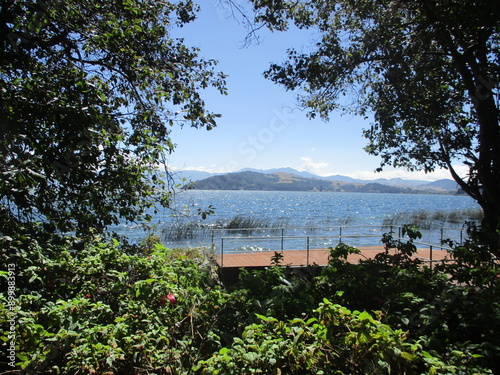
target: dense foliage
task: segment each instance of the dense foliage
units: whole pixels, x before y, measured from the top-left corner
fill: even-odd
[[[215,71],[216,62],[199,57],[198,50],[185,46],[182,40],[170,36],[171,30],[195,19],[198,7],[191,1],[172,2],[151,0],[85,1],[1,0],[0,13],[0,232],[5,236],[36,222],[44,222],[48,231],[71,231],[86,232],[89,226],[100,230],[121,220],[148,220],[147,209],[156,204],[168,204],[168,187],[165,179],[157,171],[174,146],[169,136],[169,127],[177,124],[213,128],[218,115],[206,111],[200,92],[210,86],[225,93],[224,75]]]
[[[9,311],[6,293],[2,295],[2,330],[7,333],[5,316],[15,321],[15,368],[23,369],[23,373],[104,374],[178,373],[178,369],[188,368],[207,353],[218,348],[211,341],[218,331],[212,326],[221,320],[219,304],[224,304],[225,295],[212,278],[212,263],[199,252],[173,252],[154,242],[137,248],[122,247],[116,242],[102,242],[99,237],[79,252],[74,251],[70,242],[52,246],[30,239],[23,243],[11,244],[9,263],[14,265],[15,295],[15,311]],[[13,366],[8,366],[4,357],[1,364],[4,370],[14,370]],[[5,338],[4,348],[11,342]],[[2,277],[2,285],[7,281]]]
[[[43,243],[32,239],[7,243],[2,239],[2,261],[9,265],[9,270],[1,273],[0,311],[2,330],[12,334],[3,336],[2,351],[13,355],[0,359],[1,373],[88,374],[388,374],[500,374],[500,287],[496,271],[486,253],[478,257],[477,243],[470,241],[454,250],[457,263],[436,266],[432,269],[409,257],[415,249],[411,241],[400,243],[387,234],[383,240],[388,247],[397,247],[400,251],[396,257],[382,253],[374,260],[355,265],[346,262],[347,255],[358,250],[342,244],[331,250],[330,262],[326,268],[312,267],[302,270],[282,268],[278,253],[273,259],[276,265],[266,270],[241,273],[237,285],[224,286],[220,283],[212,257],[204,250],[168,250],[153,239],[136,246],[104,241],[97,235],[80,250],[75,252],[71,238],[57,244]]]
[[[286,30],[291,22],[299,28],[310,28],[317,33],[317,43],[306,52],[289,49],[286,62],[272,64],[265,76],[290,90],[299,90],[299,99],[313,117],[318,115],[326,119],[332,111],[341,110],[362,115],[374,114],[374,124],[364,132],[369,141],[366,151],[381,156],[381,167],[388,164],[413,170],[433,171],[437,168],[447,168],[462,189],[479,203],[485,212],[484,227],[488,226],[492,251],[498,252],[500,238],[495,232],[500,222],[500,127],[499,123],[500,41],[500,3],[496,0],[458,1],[438,0],[399,1],[385,0],[353,1],[349,0],[280,1],[270,0],[251,0],[256,10],[256,21],[263,23],[273,30]],[[470,169],[465,176],[454,169],[454,163],[462,163]]]
[[[342,243],[332,250],[328,267],[296,270],[280,266],[280,253],[273,256],[274,266],[262,271],[242,271],[237,285],[225,286],[220,281],[212,256],[205,250],[169,250],[152,237],[137,246],[103,235],[106,227],[121,220],[147,219],[146,211],[156,203],[166,204],[169,196],[163,180],[155,171],[172,147],[168,128],[177,122],[212,128],[217,116],[206,111],[199,92],[211,86],[224,93],[224,76],[214,72],[214,62],[198,58],[198,51],[169,36],[170,29],[194,20],[197,8],[191,0],[173,2],[152,0],[84,1],[2,0],[0,10],[0,249],[0,316],[2,353],[0,373],[23,374],[305,374],[477,374],[500,373],[500,286],[488,243],[472,234],[464,245],[451,244],[456,262],[428,267],[410,257],[415,248],[412,242],[400,243],[387,234],[382,242],[399,250],[397,255],[380,254],[375,260],[356,265],[346,263],[348,253],[358,251]],[[471,181],[483,184],[480,199],[491,199],[485,176],[492,172],[479,168],[485,157],[498,154],[493,146],[487,154],[479,137],[480,165],[471,163]],[[464,129],[455,139],[457,143],[482,132],[480,119]],[[494,92],[491,88],[470,115],[480,114]],[[492,47],[490,17],[485,18],[486,43]],[[462,120],[469,108],[463,107],[450,118]],[[482,7],[476,7],[474,20],[478,22]],[[369,1],[359,11],[370,13]],[[461,91],[450,105],[460,103]],[[419,234],[407,228],[411,239]],[[495,49],[485,59],[497,57]],[[443,120],[446,114],[438,114],[434,119]],[[496,174],[497,163],[489,164]]]

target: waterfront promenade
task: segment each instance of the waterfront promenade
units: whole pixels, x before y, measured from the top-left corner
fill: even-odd
[[[276,253],[273,251],[255,251],[257,252],[236,253],[217,255],[217,261],[220,267],[225,268],[231,268],[264,267],[271,266],[272,262],[272,258]],[[309,250],[292,250],[276,251],[284,256],[279,264],[294,267],[303,267],[311,265],[324,266],[328,264],[329,249],[311,249]],[[413,256],[413,258],[418,258],[425,262],[434,262],[451,259],[448,251],[444,250],[439,250],[431,248],[420,248]],[[350,254],[347,260],[351,263],[358,263],[360,260],[373,259],[377,253],[385,252],[384,246],[376,246],[374,247],[363,247],[359,248],[360,254]],[[389,250],[390,254],[395,254],[396,250]]]

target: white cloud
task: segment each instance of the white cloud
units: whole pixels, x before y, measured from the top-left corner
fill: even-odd
[[[328,171],[327,170],[329,166],[329,163],[322,161],[318,162],[314,162],[311,157],[302,157],[299,159],[303,162],[299,168],[300,170],[309,172],[320,176],[324,176],[328,175]]]
[[[358,179],[371,180],[381,178],[391,179],[392,178],[399,178],[407,180],[415,180],[434,181],[442,179],[453,179],[449,170],[441,169],[431,173],[426,173],[423,171],[412,172],[402,169],[389,169],[381,172],[365,171],[355,171],[355,172],[346,174],[347,176]],[[462,177],[466,177],[468,170],[467,166],[459,165],[455,165],[454,167],[457,173]]]

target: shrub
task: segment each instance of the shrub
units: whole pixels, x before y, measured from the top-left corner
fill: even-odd
[[[210,265],[206,256],[194,250],[186,251],[170,250],[154,242],[131,255],[116,241],[106,241],[96,238],[78,251],[72,249],[69,242],[49,248],[43,247],[32,239],[16,249],[10,247],[10,262],[17,264],[15,329],[16,365],[26,373],[33,372],[75,374],[85,373],[112,374],[135,374],[148,373],[167,374],[181,373],[216,348],[216,332],[212,327],[219,318],[226,295],[210,276]],[[0,314],[9,316],[7,296],[3,293]]]
[[[395,373],[418,374],[479,374],[500,373],[500,284],[490,260],[473,249],[481,244],[471,241],[453,252],[459,267],[445,265],[431,269],[411,260],[384,256],[354,264],[347,263],[347,256],[358,251],[344,243],[332,250],[328,266],[299,269],[282,267],[279,253],[273,254],[274,266],[258,271],[242,271],[239,284],[228,290],[220,285],[211,255],[200,249],[167,249],[153,237],[135,247],[89,234],[86,238],[21,235],[1,238],[1,256],[7,271],[1,271],[0,324],[4,332],[15,332],[2,338],[4,352],[16,354],[14,358],[0,361],[0,372],[59,374],[238,374],[242,373],[281,374],[382,374]],[[389,234],[383,235],[388,247],[396,247],[402,255],[411,255],[414,250],[411,238],[418,238],[418,232],[408,226],[410,238],[408,242],[394,241]]]
[[[380,321],[383,314],[376,311],[375,317],[367,312],[353,311],[325,299],[314,312],[314,316],[310,318],[297,318],[287,321],[281,321],[275,318],[258,315],[260,322],[247,326],[241,337],[235,339],[230,348],[223,347],[210,358],[199,362],[195,369],[199,374],[278,374],[282,375],[317,374],[423,374],[448,374],[452,373],[473,374],[477,369],[469,370],[464,366],[470,357],[463,352],[454,351],[454,360],[443,361],[438,355],[425,351],[419,342],[413,343],[407,342],[407,333],[399,328],[395,330]],[[479,369],[484,375],[490,371],[483,369]]]

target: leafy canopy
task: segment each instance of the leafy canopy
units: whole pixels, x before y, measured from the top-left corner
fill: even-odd
[[[263,23],[273,30],[287,30],[290,21],[300,28],[314,28],[319,36],[316,45],[307,53],[289,49],[287,60],[281,64],[272,64],[265,76],[291,90],[299,90],[299,102],[310,109],[310,117],[320,116],[326,120],[332,111],[340,110],[361,115],[374,114],[374,123],[363,132],[369,141],[366,149],[369,153],[381,156],[381,168],[387,165],[430,172],[438,168],[447,168],[463,190],[476,200],[484,208],[488,223],[496,225],[500,216],[500,162],[499,93],[500,69],[500,5],[496,0],[459,1],[392,1],[386,0],[358,1],[342,0],[286,1],[252,0],[256,13],[256,21]],[[459,161],[470,168],[467,176],[460,175],[452,166]]]
[[[0,232],[9,233],[24,222],[42,221],[53,230],[82,232],[89,227],[102,229],[121,220],[147,219],[146,210],[156,203],[168,204],[168,185],[156,171],[175,146],[169,136],[169,127],[179,123],[195,127],[214,128],[218,115],[207,111],[201,96],[203,90],[212,87],[225,94],[225,76],[215,71],[216,61],[199,58],[199,49],[185,47],[183,40],[170,37],[170,30],[195,20],[198,6],[189,0],[172,2],[152,0],[82,1],[4,0],[0,9],[0,175],[0,207],[2,220]]]

